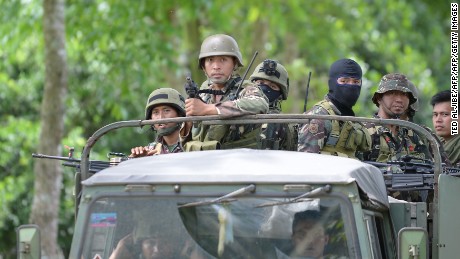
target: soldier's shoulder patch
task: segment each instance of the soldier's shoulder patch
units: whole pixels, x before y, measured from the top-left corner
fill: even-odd
[[[318,130],[319,127],[317,123],[310,123],[309,127],[308,128],[308,129],[311,134],[315,134],[319,131]]]

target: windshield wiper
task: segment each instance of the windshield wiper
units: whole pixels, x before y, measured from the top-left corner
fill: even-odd
[[[275,206],[289,204],[299,202],[303,202],[304,197],[305,198],[311,198],[320,195],[325,194],[330,192],[332,188],[331,185],[326,185],[322,187],[319,187],[313,190],[296,197],[291,200],[278,202],[267,203],[256,206],[256,208]]]
[[[215,199],[207,201],[202,201],[187,203],[179,206],[179,208],[197,206],[207,205],[225,202],[231,202],[236,200],[238,199],[230,199],[232,198],[255,191],[256,187],[254,184],[251,184],[247,186],[242,188]]]

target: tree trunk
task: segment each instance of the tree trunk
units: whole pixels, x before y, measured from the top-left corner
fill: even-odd
[[[61,140],[63,136],[64,124],[64,102],[67,92],[67,65],[66,60],[64,10],[65,12],[64,0],[43,0],[44,13],[43,18],[43,27],[45,44],[45,84],[40,116],[41,116],[41,129],[38,147],[38,152],[53,155],[61,155]],[[34,186],[35,190],[30,221],[40,227],[41,233],[42,256],[46,258],[63,258],[62,252],[57,243],[60,196],[62,184],[62,168],[59,161],[55,160],[40,159],[35,162],[34,168],[35,176],[35,182]]]
[[[296,36],[291,33],[286,33],[285,43],[289,43],[289,48],[285,49],[284,54],[284,60],[289,61],[293,61],[299,58],[299,45]],[[303,100],[305,95],[303,92],[301,87],[303,87],[302,80],[294,81],[291,76],[289,83],[290,83],[289,94],[289,98],[296,97]],[[303,111],[303,101],[301,107],[299,107],[299,102],[294,102],[289,111],[288,110],[282,111],[285,113],[294,113],[299,111]]]

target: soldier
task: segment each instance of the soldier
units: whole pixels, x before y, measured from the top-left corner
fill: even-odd
[[[254,83],[260,87],[268,99],[269,103],[269,114],[279,114],[281,111],[281,102],[287,99],[289,88],[289,82],[288,73],[282,64],[276,61],[268,59],[258,65],[250,77],[250,81]],[[288,124],[271,123],[262,125],[262,131],[260,139],[260,149],[283,150],[288,150],[292,151],[296,150],[297,140],[297,134],[295,131],[294,127]]]
[[[371,151],[363,153],[363,159],[367,161],[387,162],[393,160],[400,160],[401,156],[408,155],[421,159],[428,159],[430,156],[427,146],[416,133],[409,129],[392,126],[382,126],[371,123],[365,123],[366,127],[371,135],[372,143]],[[415,115],[417,99],[410,85],[410,81],[403,74],[394,73],[385,75],[381,80],[378,89],[374,94],[372,99],[378,108],[378,112],[374,116],[374,118],[391,119],[399,119],[408,120]]]
[[[442,138],[441,141],[448,156],[448,158],[452,165],[456,166],[460,166],[460,135],[452,135],[451,129],[452,121],[451,112],[453,108],[451,106],[451,94],[449,90],[445,90],[440,92],[433,96],[431,100],[431,104],[433,108],[432,120],[434,129],[437,135]],[[457,123],[458,126],[458,119],[456,119]]]
[[[228,117],[265,113],[268,111],[268,101],[261,89],[248,81],[243,82],[240,76],[236,73],[239,68],[243,66],[242,57],[236,41],[230,36],[222,34],[219,34],[210,36],[203,41],[199,56],[199,65],[207,77],[207,89],[200,89],[200,96],[201,100],[197,98],[189,98],[185,100],[186,116],[220,115]],[[209,126],[198,123],[192,130],[192,141],[187,142],[186,147],[187,151],[238,147],[257,148],[257,139],[260,133],[260,125],[217,125]]]
[[[177,90],[170,88],[162,88],[153,91],[148,98],[145,110],[145,119],[150,120],[180,117],[185,117],[185,99]],[[180,133],[182,123],[168,123],[164,124],[156,124],[152,125],[152,130],[156,131],[157,135],[157,139],[153,142],[146,146],[135,147],[131,149],[131,153],[129,157],[135,157],[150,156],[156,154],[162,154],[182,152],[183,148],[181,144]]]
[[[298,151],[325,154],[355,158],[355,154],[356,150],[368,150],[370,146],[370,137],[367,131],[361,124],[348,121],[328,120],[323,120],[313,119],[300,127],[298,138]],[[355,115],[352,109],[359,97],[362,83],[362,70],[358,63],[350,59],[340,59],[332,64],[329,73],[329,92],[322,101],[315,104],[306,114],[353,116]]]

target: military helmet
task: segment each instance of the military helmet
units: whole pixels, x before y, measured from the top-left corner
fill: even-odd
[[[146,106],[145,111],[145,119],[147,120],[151,119],[151,113],[153,108],[157,105],[168,105],[174,108],[177,112],[180,117],[185,117],[185,100],[183,96],[176,90],[171,88],[161,88],[155,90],[149,95]]]
[[[381,95],[389,91],[400,91],[409,94],[409,104],[411,105],[417,101],[417,98],[412,91],[409,86],[409,81],[405,75],[396,73],[384,75],[379,84],[378,89],[374,94],[372,100],[379,107],[378,100]]]
[[[217,35],[212,35],[206,38],[203,42],[201,46],[199,57],[199,66],[202,67],[202,59],[207,57],[214,56],[232,56],[236,58],[239,67],[243,66],[242,56],[237,43],[234,38],[228,35],[222,34],[215,34]]]
[[[250,81],[254,81],[259,79],[263,79],[271,81],[279,85],[282,93],[283,100],[286,100],[288,95],[289,89],[289,82],[288,73],[284,66],[278,62],[270,59],[266,59],[256,67],[253,73],[250,77]]]

